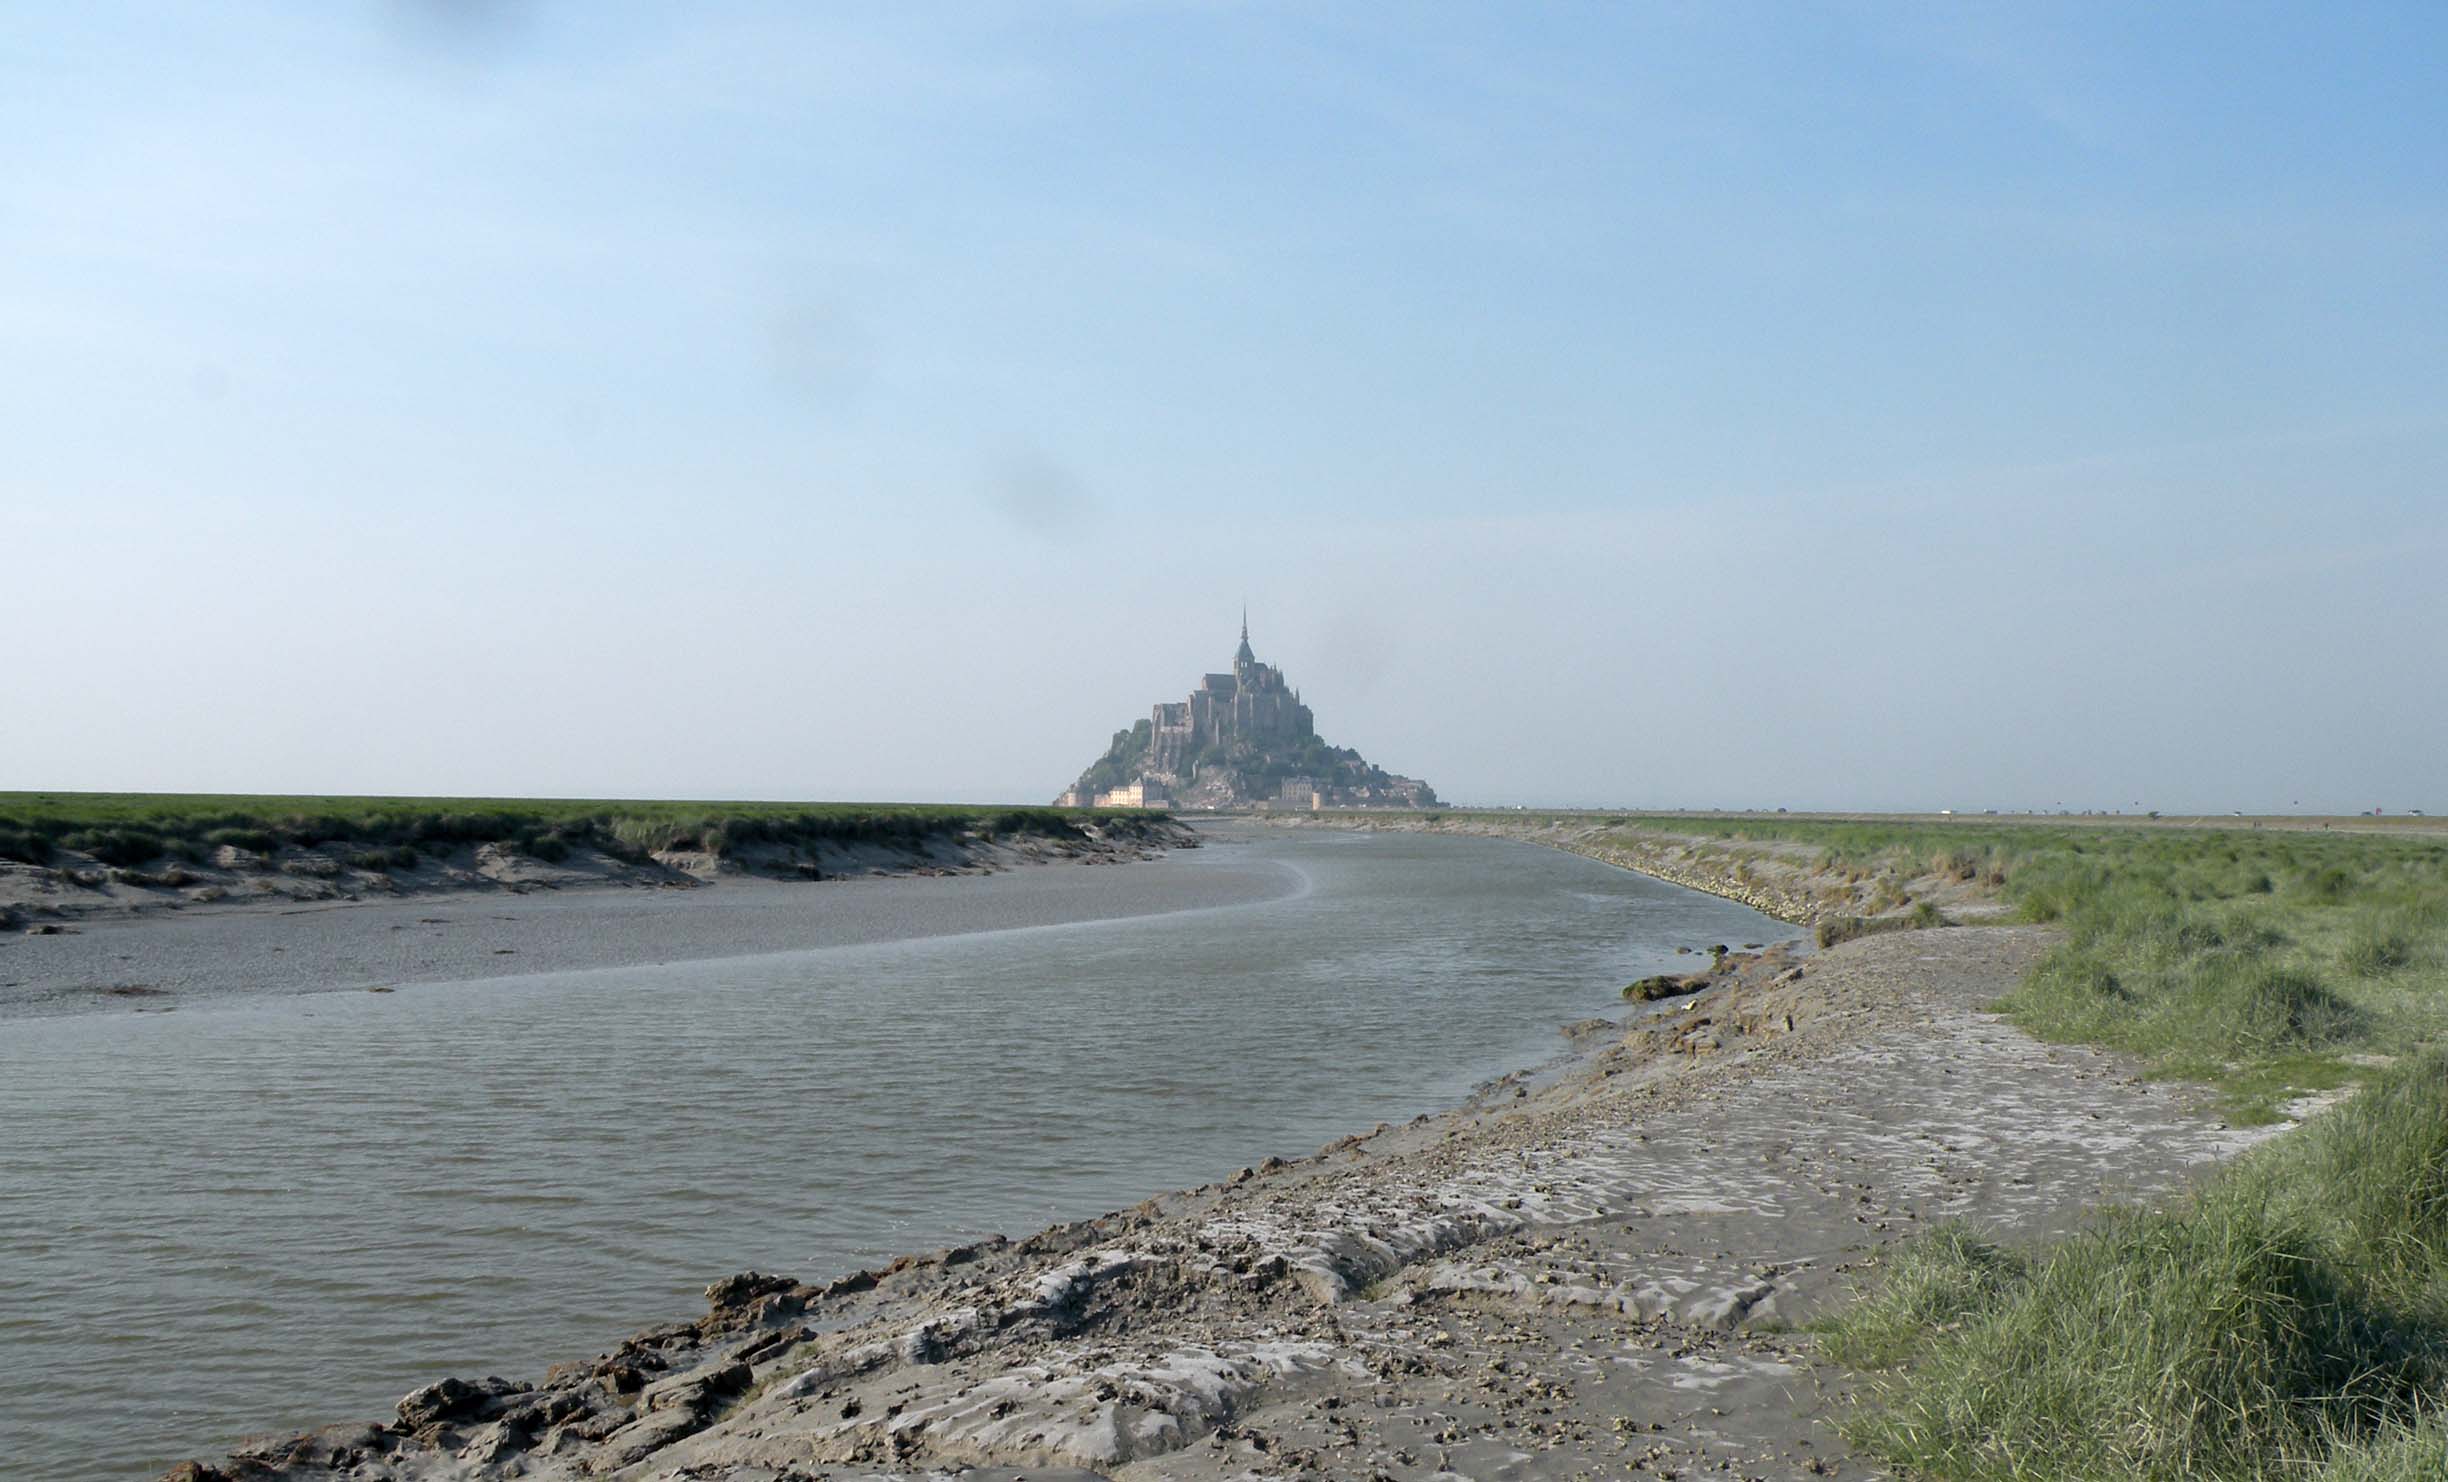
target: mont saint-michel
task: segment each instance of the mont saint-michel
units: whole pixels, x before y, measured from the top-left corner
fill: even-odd
[[[1114,734],[1107,750],[1056,800],[1058,806],[1314,809],[1333,807],[1428,807],[1439,801],[1430,784],[1371,765],[1357,750],[1329,745],[1316,732],[1313,713],[1277,667],[1258,661],[1252,648],[1245,613],[1230,672],[1207,673],[1184,701],[1155,703],[1151,715]]]

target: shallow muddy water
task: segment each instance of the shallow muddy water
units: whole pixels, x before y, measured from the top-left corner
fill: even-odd
[[[386,1415],[399,1394],[447,1373],[532,1377],[653,1323],[695,1316],[703,1283],[741,1269],[833,1276],[897,1253],[1094,1214],[1458,1100],[1484,1078],[1556,1055],[1560,1024],[1618,1010],[1619,984],[1672,963],[1675,946],[1784,940],[1792,930],[1730,903],[1517,842],[1414,835],[1227,831],[1213,847],[1139,865],[659,898],[517,897],[93,930],[50,958],[0,947],[0,982],[35,1012],[0,1021],[0,1452],[6,1476],[136,1479],[256,1433]],[[165,998],[78,994],[104,959],[123,959],[173,988]],[[483,932],[418,957],[400,939],[420,917],[483,918]],[[1147,913],[1094,921],[1075,879]],[[944,893],[930,937],[925,889]]]

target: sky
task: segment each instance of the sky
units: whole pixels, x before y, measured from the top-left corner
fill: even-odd
[[[132,5],[22,6],[0,37],[0,789],[1044,801],[1126,725],[1229,661],[1245,602],[1255,648],[1303,690],[1323,734],[1462,803],[1679,807],[2448,810],[2448,12],[2435,4],[1150,3]]]

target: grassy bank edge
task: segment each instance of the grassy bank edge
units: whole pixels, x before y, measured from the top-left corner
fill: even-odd
[[[1445,815],[1409,826],[1497,829],[1603,857],[1643,838],[1732,881],[1755,880],[1774,854],[1806,880],[1777,887],[1788,900],[1822,889],[1875,893],[1882,924],[1928,908],[1914,893],[1947,880],[1997,901],[2008,919],[2056,925],[2063,939],[1997,1007],[2042,1039],[2103,1045],[2140,1056],[2157,1075],[2212,1084],[2239,1120],[2265,1120],[2299,1092],[2360,1084],[2359,1094],[2257,1150],[2165,1209],[2104,1208],[2072,1239],[2020,1250],[1958,1226],[1935,1231],[1886,1255],[1856,1301],[1822,1326],[1826,1355],[1868,1377],[1856,1438],[1915,1475],[1956,1479],[2127,1478],[2405,1482],[2448,1470],[2448,919],[2448,843],[2424,834],[2019,821],[1816,820],[1682,815]]]

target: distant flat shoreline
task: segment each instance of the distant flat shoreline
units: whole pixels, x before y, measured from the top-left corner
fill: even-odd
[[[0,928],[44,934],[78,920],[238,908],[290,908],[396,898],[614,887],[689,888],[725,880],[762,879],[818,884],[855,877],[976,874],[1045,863],[1112,863],[1199,845],[1197,832],[1162,814],[939,805],[600,803],[579,801],[240,797],[0,793]]]
[[[255,901],[145,913],[114,913],[42,922],[50,932],[0,935],[0,1018],[96,1012],[159,1012],[255,997],[338,991],[409,990],[421,983],[509,979],[547,973],[638,967],[1120,919],[1254,903],[1297,892],[1300,882],[1271,867],[1220,865],[1192,871],[1164,868],[1161,851],[1136,846],[1129,852],[1085,852],[953,869],[882,871],[813,883],[736,874],[677,888],[644,888],[590,879],[564,886],[429,891],[372,898]]]

